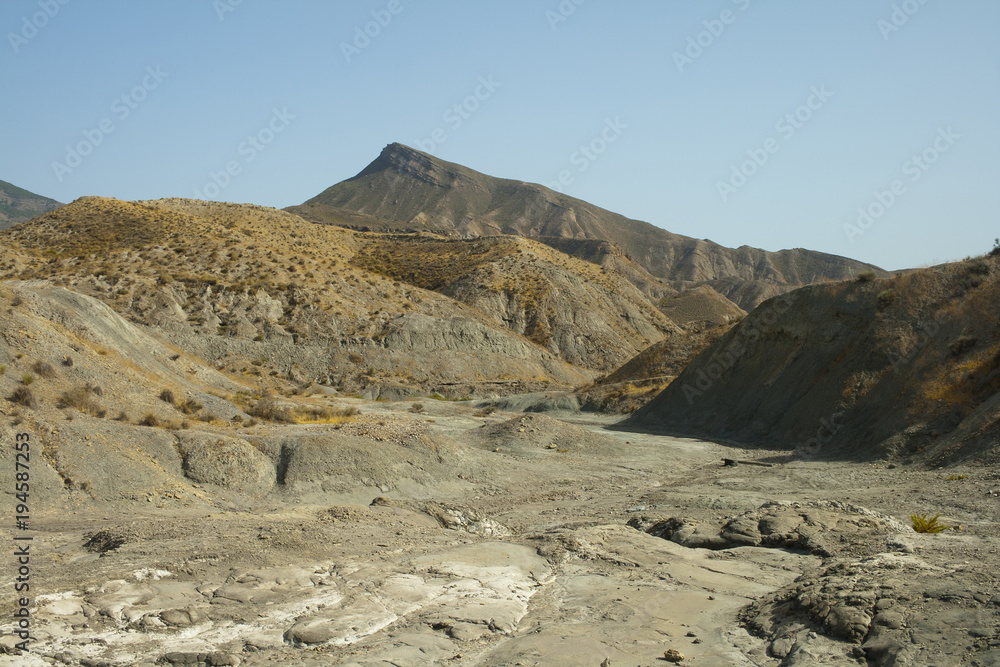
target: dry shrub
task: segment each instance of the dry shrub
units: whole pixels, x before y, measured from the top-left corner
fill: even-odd
[[[343,408],[336,408],[324,407],[320,408],[314,407],[312,408],[299,408],[294,411],[294,422],[302,424],[341,424],[351,422],[356,415],[360,414],[359,410],[353,407]]]
[[[81,412],[98,417],[104,417],[106,413],[102,406],[95,401],[92,396],[92,389],[89,385],[79,387],[63,392],[60,396],[56,407],[62,408],[71,407]]]
[[[193,398],[189,398],[178,406],[178,409],[185,414],[192,415],[196,413],[204,407]]]
[[[25,385],[18,385],[15,389],[11,396],[7,399],[12,402],[32,409],[37,409],[37,402],[30,389]]]
[[[161,400],[172,405],[175,403],[175,398],[173,392],[169,389],[163,389],[159,395],[160,400]]]
[[[56,371],[52,365],[41,361],[36,361],[31,368],[37,375],[43,378],[50,379],[56,377]]]
[[[251,416],[270,421],[285,423],[295,423],[295,416],[290,408],[283,406],[279,406],[275,398],[269,394],[264,396],[253,405],[247,411]]]
[[[138,423],[140,425],[152,427],[156,427],[160,425],[160,420],[155,414],[151,413],[147,413]]]

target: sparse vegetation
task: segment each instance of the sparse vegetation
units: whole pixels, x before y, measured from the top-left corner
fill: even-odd
[[[939,522],[940,513],[930,518],[925,514],[918,514],[913,513],[911,517],[912,526],[914,531],[920,533],[939,533],[948,529],[948,526]]]
[[[338,409],[326,407],[320,408],[299,408],[293,411],[294,418],[293,419],[295,423],[304,424],[341,424],[350,422],[360,411],[352,407]]]
[[[487,406],[477,410],[474,414],[478,417],[484,417],[488,416],[492,414],[496,411],[496,408],[492,406]]]
[[[282,423],[295,423],[295,416],[291,409],[285,406],[279,406],[276,399],[271,394],[265,394],[254,404],[246,411],[250,415],[264,420]]]
[[[14,390],[12,395],[7,399],[14,403],[32,409],[36,409],[38,405],[34,396],[30,389],[25,385],[19,385]]]
[[[51,379],[56,377],[56,372],[52,365],[48,363],[40,361],[36,361],[30,369],[40,377],[47,379]]]
[[[871,270],[867,270],[858,274],[856,278],[856,282],[861,283],[865,283],[873,281],[876,277],[876,273]]]
[[[415,403],[410,406],[409,411],[413,413],[417,413],[418,414],[424,412],[424,407],[423,403]]]
[[[69,407],[90,415],[103,418],[106,414],[106,410],[93,398],[94,393],[93,388],[88,385],[79,387],[63,392],[60,396],[57,403],[57,407],[61,409]]]
[[[148,411],[144,416],[138,423],[139,425],[153,427],[157,427],[161,425],[161,420],[154,414]]]

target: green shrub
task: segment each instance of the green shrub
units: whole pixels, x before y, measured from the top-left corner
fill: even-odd
[[[21,380],[22,384],[26,386],[32,384],[35,378],[30,374],[27,373],[22,375]]]
[[[885,309],[895,300],[895,291],[892,289],[888,289],[881,292],[877,295],[877,301],[879,309]]]
[[[940,513],[930,518],[925,514],[918,515],[914,513],[911,517],[912,526],[915,532],[922,533],[941,533],[949,527],[939,522]]]
[[[862,272],[857,275],[856,280],[859,283],[864,283],[873,281],[876,277],[876,273],[871,270],[867,270]]]

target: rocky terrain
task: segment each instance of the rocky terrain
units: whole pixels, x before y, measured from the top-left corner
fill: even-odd
[[[802,249],[771,252],[745,246],[733,250],[708,241],[677,235],[642,221],[633,220],[536,184],[492,177],[396,143],[386,146],[381,155],[356,176],[331,187],[301,205],[287,209],[308,220],[347,224],[370,230],[397,231],[429,231],[466,238],[502,234],[548,239],[613,241],[637,264],[678,290],[705,284],[748,311],[765,299],[798,286],[824,280],[842,280],[871,269],[884,276],[882,270],[850,259]],[[564,245],[558,249],[580,256],[593,255],[594,249],[584,245]]]
[[[5,181],[0,180],[0,230],[6,229],[20,223],[25,222],[39,215],[55,209],[63,205],[59,202],[30,192]]]
[[[265,207],[175,199],[129,202],[94,197],[79,200],[0,233],[0,433],[0,468],[10,481],[27,463],[30,491],[5,486],[9,508],[30,518],[0,526],[9,546],[30,539],[30,591],[14,589],[22,563],[4,559],[0,604],[31,627],[29,644],[6,630],[0,637],[0,666],[228,665],[505,666],[523,665],[984,666],[1000,664],[1000,474],[995,471],[1000,322],[991,309],[1000,286],[996,254],[885,278],[875,270],[790,291],[785,278],[677,280],[657,275],[612,241],[512,234],[358,230],[372,215],[346,212],[326,225]],[[741,303],[772,297],[747,314],[726,295]],[[788,277],[804,267],[785,256]]]

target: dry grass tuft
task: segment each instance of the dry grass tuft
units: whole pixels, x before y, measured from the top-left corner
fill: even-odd
[[[61,408],[71,407],[79,411],[93,416],[102,418],[106,415],[106,411],[93,397],[96,388],[88,385],[79,387],[63,392],[60,396],[57,403],[57,407]]]

